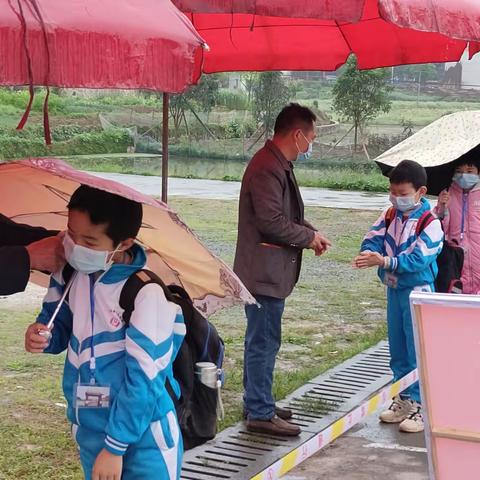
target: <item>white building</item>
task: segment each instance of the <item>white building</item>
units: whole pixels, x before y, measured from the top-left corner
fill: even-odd
[[[468,60],[468,53],[465,53],[460,61],[462,69],[461,76],[461,80],[462,88],[470,88],[480,89],[480,53],[474,56],[472,60]],[[456,63],[447,63],[445,66],[447,71],[451,67],[455,67]]]

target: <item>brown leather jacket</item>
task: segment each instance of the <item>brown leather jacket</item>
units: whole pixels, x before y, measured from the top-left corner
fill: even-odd
[[[277,298],[286,298],[292,291],[299,278],[302,256],[302,250],[310,245],[314,237],[314,229],[304,218],[304,206],[292,166],[272,141],[267,141],[266,145],[252,158],[243,177],[240,198],[237,248],[234,265],[234,270],[252,294],[269,296]]]

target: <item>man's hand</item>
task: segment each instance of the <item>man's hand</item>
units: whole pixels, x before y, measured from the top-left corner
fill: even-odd
[[[31,353],[43,353],[44,349],[48,347],[49,341],[38,333],[41,331],[48,331],[48,328],[44,324],[38,323],[32,323],[28,328],[25,334],[25,350]]]
[[[104,448],[97,457],[93,468],[92,475],[92,480],[121,480],[122,469],[123,463],[123,457],[115,455],[109,452]]]
[[[377,266],[383,266],[385,261],[383,256],[376,252],[365,251],[355,258],[353,262],[353,267],[356,268],[363,269],[372,267]]]
[[[55,237],[49,237],[33,243],[26,247],[30,258],[30,266],[32,270],[46,271],[52,273],[60,270],[65,263],[65,258],[64,253],[62,236],[60,234]]]
[[[331,243],[328,239],[318,232],[315,232],[315,235],[313,240],[309,247],[310,248],[314,250],[316,256],[320,256],[327,251],[329,247],[331,247]]]

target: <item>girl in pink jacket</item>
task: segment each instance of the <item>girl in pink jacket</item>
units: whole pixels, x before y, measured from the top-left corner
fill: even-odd
[[[436,208],[436,212],[442,221],[446,238],[450,242],[455,242],[464,249],[464,264],[462,274],[463,294],[480,294],[480,169],[480,158],[475,160],[469,159],[464,161],[460,160],[456,166],[451,187],[440,194]]]

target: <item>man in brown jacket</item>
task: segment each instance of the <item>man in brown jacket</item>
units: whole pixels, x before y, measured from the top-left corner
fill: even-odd
[[[276,408],[272,392],[273,375],[276,357],[281,343],[281,322],[286,298],[290,295],[299,278],[303,249],[310,248],[319,256],[330,246],[330,242],[312,227],[304,218],[304,206],[293,169],[293,163],[310,157],[315,136],[315,115],[307,108],[293,103],[284,108],[277,118],[273,137],[250,161],[243,178],[240,196],[238,236],[234,270],[259,303],[246,307],[247,324],[244,359],[244,404],[248,431],[292,436],[300,434],[300,429],[286,421],[293,415],[289,410]]]

